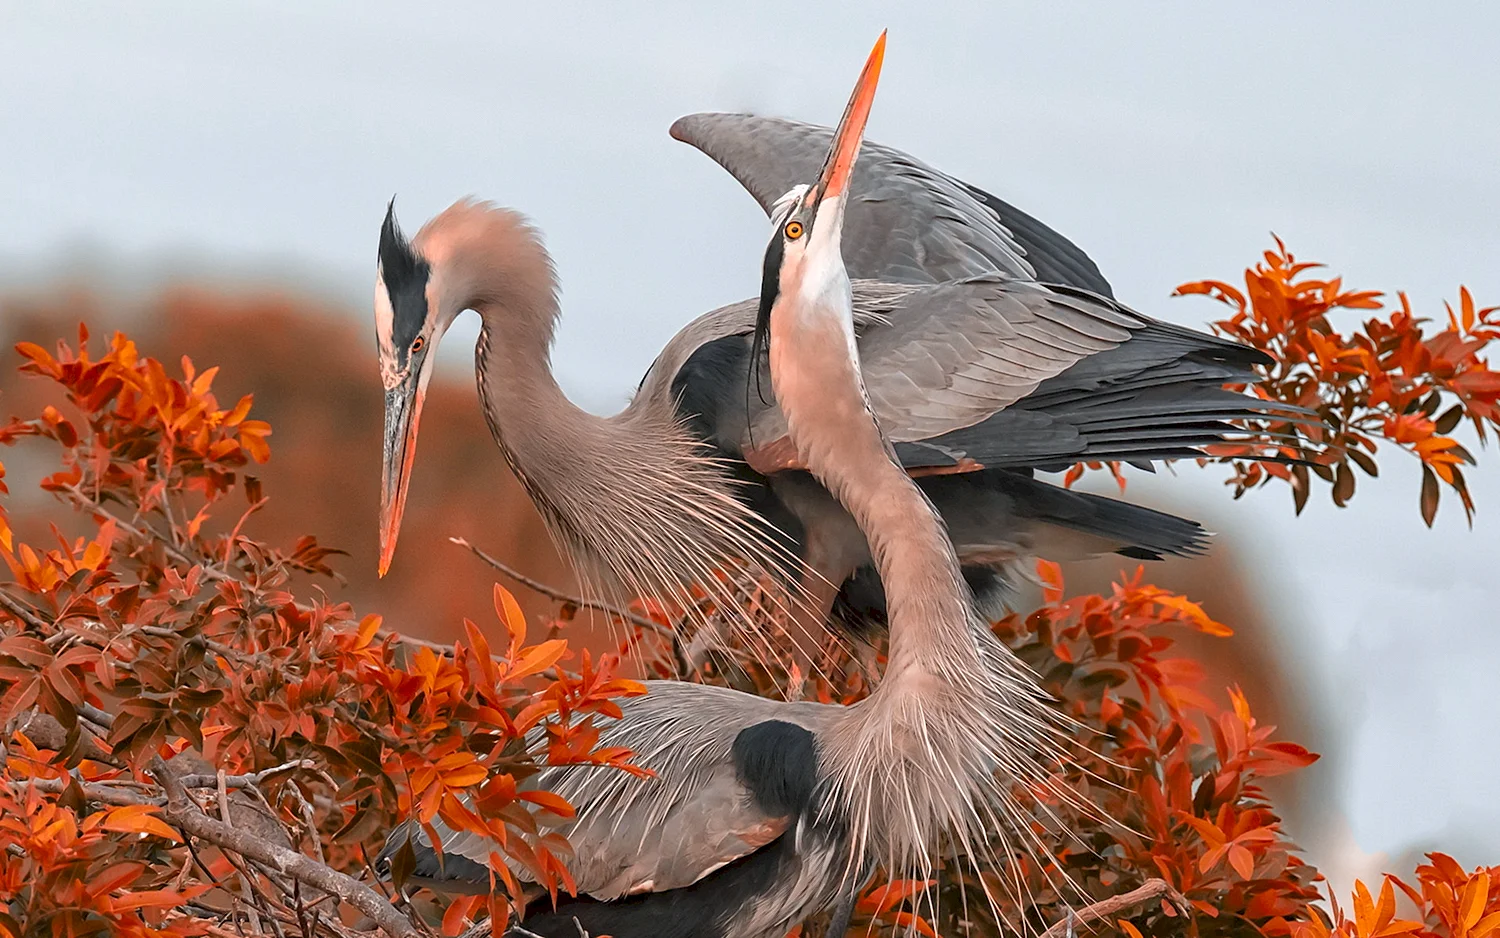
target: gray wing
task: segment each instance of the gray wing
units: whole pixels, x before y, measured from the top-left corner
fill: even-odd
[[[1237,432],[1230,422],[1278,411],[1278,406],[1222,387],[1258,381],[1255,366],[1270,362],[1262,352],[1210,335],[1152,319],[1091,293],[991,275],[950,283],[922,285],[854,283],[855,315],[862,369],[874,413],[909,469],[948,470],[988,467],[1047,468],[1086,458],[1138,461],[1199,455],[1193,448],[1224,441]],[[718,310],[689,325],[664,351],[641,391],[676,395],[680,410],[705,438],[764,473],[797,466],[782,415],[773,402],[762,361],[761,396],[749,381],[748,334],[753,327],[755,303],[746,302]]]
[[[786,830],[793,818],[762,810],[736,773],[730,752],[741,729],[770,718],[816,723],[821,713],[816,705],[788,706],[726,689],[686,683],[652,681],[647,695],[622,702],[623,717],[602,727],[599,746],[627,746],[636,753],[637,763],[658,773],[645,780],[618,770],[583,766],[548,767],[529,781],[529,786],[556,792],[575,806],[576,817],[551,826],[567,838],[575,853],[568,865],[580,893],[605,901],[638,893],[686,887],[719,868],[772,842]],[[409,837],[417,856],[416,877],[428,885],[462,891],[467,883],[488,883],[487,862],[491,853],[506,856],[496,843],[479,835],[449,830],[439,822],[434,823],[444,846],[441,867],[424,831],[409,821],[393,831],[381,856],[390,857]],[[513,873],[526,882],[532,878],[526,870],[507,859]]]
[[[1112,289],[1091,259],[1072,242],[1038,220],[994,196],[928,166],[899,150],[865,141],[854,171],[845,222],[842,253],[851,278],[907,283],[943,282],[996,271],[1023,278],[1071,285],[1110,297]],[[813,182],[820,171],[833,135],[829,128],[781,119],[740,114],[703,113],[680,118],[671,128],[672,136],[703,151],[736,177],[764,209],[797,184]]]
[[[878,298],[868,287],[864,292],[885,321],[866,326],[859,338],[861,369],[873,409],[893,443],[927,439],[976,424],[1032,394],[1044,380],[1058,376],[1085,359],[1119,347],[1152,321],[1113,304],[1070,297],[1028,282],[988,276]]]

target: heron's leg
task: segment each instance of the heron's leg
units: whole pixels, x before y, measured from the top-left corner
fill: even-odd
[[[852,886],[839,900],[836,905],[825,938],[844,938],[850,927],[858,890]]]
[[[822,666],[825,645],[829,634],[829,616],[845,575],[842,571],[830,569],[827,563],[820,563],[814,551],[810,550],[806,561],[810,569],[803,574],[800,581],[801,600],[793,610],[787,627],[791,644],[790,655],[793,664],[802,680]],[[799,679],[797,686],[788,688],[788,700],[800,699],[802,687]]]

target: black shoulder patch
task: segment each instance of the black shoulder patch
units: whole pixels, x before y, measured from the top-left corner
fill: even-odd
[[[734,418],[743,423],[741,415],[726,413],[726,398],[741,395],[748,372],[748,352],[744,335],[728,335],[705,343],[692,353],[673,377],[671,388],[677,403],[677,411],[696,435],[723,448],[735,441],[739,428],[725,428],[720,425],[725,419]],[[736,445],[729,454],[738,458],[740,454]],[[737,401],[728,408],[738,411]]]
[[[737,735],[731,749],[738,778],[750,790],[758,805],[769,814],[780,816],[800,814],[810,805],[815,787],[818,763],[815,739],[808,729],[780,720],[767,720],[745,728]]]

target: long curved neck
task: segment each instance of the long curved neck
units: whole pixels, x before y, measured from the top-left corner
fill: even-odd
[[[577,551],[599,541],[583,528],[589,520],[608,522],[596,509],[608,495],[606,481],[619,470],[610,461],[625,458],[622,445],[644,450],[656,442],[650,433],[629,433],[619,417],[602,417],[586,412],[570,400],[553,375],[550,362],[551,322],[556,317],[555,302],[549,295],[544,301],[554,306],[540,317],[533,310],[519,316],[514,303],[532,299],[490,296],[470,304],[483,319],[476,350],[476,375],[482,410],[491,433],[516,477],[520,480],[560,541],[559,546],[580,561]],[[534,328],[538,320],[549,323],[545,331]]]
[[[475,354],[479,391],[486,420],[508,463],[540,511],[556,544],[583,578],[621,601],[642,597],[661,597],[693,615],[699,607],[693,588],[706,589],[719,605],[739,613],[732,580],[719,577],[718,572],[740,562],[772,572],[785,557],[761,519],[737,499],[737,492],[717,461],[703,457],[702,444],[677,421],[674,398],[664,394],[640,394],[619,414],[603,418],[583,411],[569,400],[550,371],[549,348],[556,303],[550,292],[540,297],[492,293],[470,303],[484,320]],[[540,309],[526,303],[552,304]]]
[[[942,675],[955,663],[977,664],[979,653],[970,629],[971,614],[968,594],[948,534],[931,504],[893,458],[867,405],[851,338],[833,317],[800,315],[777,308],[772,314],[770,353],[773,385],[799,455],[810,470],[849,511],[865,534],[886,591],[890,637],[888,670],[876,693],[890,693],[919,674]]]

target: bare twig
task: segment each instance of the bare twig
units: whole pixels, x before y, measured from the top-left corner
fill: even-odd
[[[162,758],[158,756],[151,759],[150,770],[167,793],[164,817],[187,833],[267,865],[303,884],[334,895],[358,909],[372,920],[383,931],[394,938],[418,938],[419,932],[398,910],[367,885],[294,851],[268,842],[245,831],[232,829],[202,813],[192,801],[172,770]]]
[[[0,590],[0,606],[11,614],[40,632],[47,629],[48,623],[31,610],[2,590]]]
[[[298,804],[307,836],[313,846],[316,859],[320,862],[325,862],[324,855],[313,806],[310,801],[306,798],[296,783],[287,784],[286,789]]]
[[[85,796],[90,800],[117,806],[148,805],[157,806],[161,805],[161,799],[142,795],[102,783],[79,782]],[[60,792],[68,785],[70,780],[52,779],[32,779],[24,784],[33,786],[38,790],[51,793]],[[11,783],[13,789],[19,783]]]
[[[515,582],[533,591],[552,599],[573,605],[580,609],[594,610],[614,616],[650,631],[666,636],[676,635],[671,628],[640,615],[601,602],[591,601],[569,594],[522,574],[461,537],[449,537],[450,542],[467,549],[477,557]]]
[[[249,874],[243,871],[239,871],[241,897],[248,915],[251,927],[257,933],[261,933],[263,929],[258,910],[254,900]],[[227,830],[233,830],[233,823],[229,807],[225,772],[221,768],[216,775],[218,805],[222,822]]]
[[[78,506],[115,523],[116,527],[123,532],[139,539],[155,541],[160,544],[165,552],[176,561],[190,568],[195,566],[200,568],[203,576],[212,580],[224,580],[235,579],[232,575],[201,559],[192,557],[180,549],[168,538],[151,528],[143,529],[117,516],[72,484],[60,488]]]
[[[113,715],[99,708],[85,702],[77,706],[76,711],[82,716],[91,722],[105,728],[112,728],[115,719]]]
[[[186,789],[217,787],[221,784],[230,788],[246,788],[256,786],[269,777],[296,769],[313,769],[317,764],[311,760],[304,759],[290,761],[258,772],[239,775],[226,775],[221,772],[215,775],[199,774],[182,775],[177,781]]]
[[[1190,908],[1184,896],[1163,879],[1150,879],[1135,890],[1098,901],[1075,911],[1042,934],[1039,938],[1063,938],[1073,924],[1084,925],[1110,919],[1122,912],[1135,910],[1153,901],[1165,898],[1184,914],[1189,914]]]

